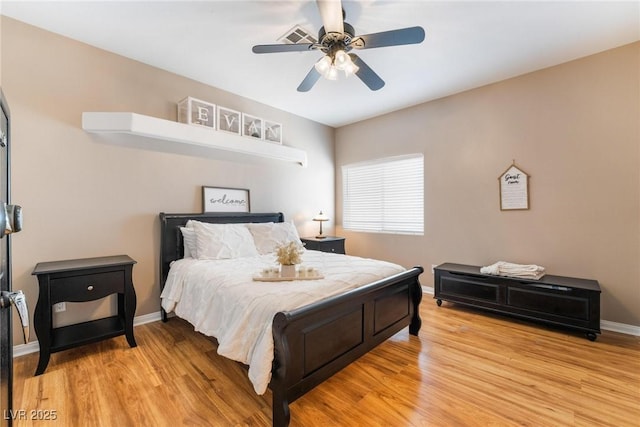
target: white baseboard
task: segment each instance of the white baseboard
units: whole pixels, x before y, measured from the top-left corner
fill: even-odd
[[[34,353],[39,351],[39,345],[38,341],[32,341],[26,344],[15,345],[13,348],[13,356],[14,358],[29,354]]]
[[[39,345],[38,341],[32,341],[26,344],[15,345],[13,348],[13,358],[18,357],[32,353],[39,352]],[[136,326],[161,320],[161,312],[159,311],[157,312],[135,317],[133,323],[134,327]]]
[[[601,320],[600,325],[601,329],[635,336],[640,336],[640,326],[629,325],[605,320]]]
[[[161,312],[159,311],[157,312],[148,314],[140,316],[135,317],[133,323],[134,327],[136,326],[161,320]]]
[[[600,320],[600,329],[605,330],[636,336],[640,336],[640,326],[631,325],[615,322],[604,320]],[[434,291],[433,287],[422,286],[423,294],[428,294],[433,295]]]

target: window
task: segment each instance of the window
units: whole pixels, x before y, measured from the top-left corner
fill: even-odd
[[[424,161],[422,153],[388,158],[342,166],[343,182],[343,227],[349,230],[370,232],[424,235]]]

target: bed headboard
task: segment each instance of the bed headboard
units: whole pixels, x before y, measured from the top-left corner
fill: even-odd
[[[219,212],[215,213],[201,213],[181,214],[161,213],[159,214],[161,226],[160,255],[160,269],[161,291],[164,286],[169,270],[171,262],[182,258],[184,253],[182,235],[179,228],[185,226],[188,220],[196,220],[201,222],[216,223],[251,223],[284,222],[284,215],[281,213],[236,213]]]

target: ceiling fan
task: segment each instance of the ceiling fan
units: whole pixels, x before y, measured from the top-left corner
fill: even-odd
[[[386,83],[358,56],[354,53],[347,53],[354,49],[358,50],[421,43],[425,37],[425,32],[423,28],[418,26],[357,36],[353,27],[344,21],[344,13],[340,0],[316,0],[323,24],[319,31],[318,37],[319,43],[282,44],[257,45],[252,47],[252,51],[257,54],[317,50],[325,54],[311,69],[298,87],[297,91],[304,92],[309,91],[322,76],[330,80],[336,80],[340,70],[348,76],[355,74],[372,90],[380,90]]]

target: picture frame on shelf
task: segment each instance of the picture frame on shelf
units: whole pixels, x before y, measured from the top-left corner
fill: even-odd
[[[202,100],[191,97],[186,97],[178,103],[178,121],[185,124],[196,125],[212,129],[216,129],[216,105]]]
[[[226,107],[218,106],[217,112],[218,130],[219,130],[239,135],[241,134],[242,118],[242,113],[240,112]]]
[[[245,136],[257,139],[263,139],[264,135],[264,123],[263,119],[244,113],[242,115],[242,135]]]
[[[250,212],[250,193],[249,189],[202,186],[202,191],[203,213],[212,212]]]
[[[282,144],[282,124],[273,121],[265,120],[264,123],[264,138],[266,141],[278,144]]]

